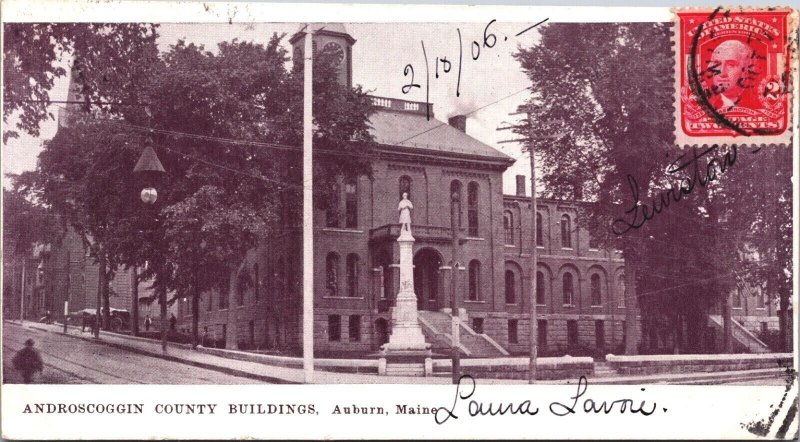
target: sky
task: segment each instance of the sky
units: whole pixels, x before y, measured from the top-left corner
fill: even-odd
[[[346,23],[345,28],[356,41],[353,47],[353,84],[359,84],[373,95],[424,102],[426,98],[426,81],[436,118],[446,122],[450,115],[469,113],[466,133],[518,160],[504,174],[504,193],[511,194],[515,192],[514,175],[529,175],[529,160],[517,143],[499,143],[517,137],[509,131],[497,131],[498,127],[517,121],[520,117],[510,115],[527,98],[529,82],[512,55],[520,46],[527,47],[538,43],[539,35],[535,28],[516,36],[538,20],[527,24],[494,22],[486,28],[487,23]],[[259,23],[255,24],[225,23],[162,23],[159,29],[159,48],[164,51],[180,39],[205,46],[207,50],[215,51],[218,43],[235,39],[266,44],[273,33],[288,34],[283,43],[289,49],[288,39],[300,26],[296,23]],[[41,137],[33,137],[23,133],[3,146],[3,186],[9,185],[5,173],[18,173],[35,168],[42,142],[53,136],[57,126],[55,120],[41,124]],[[69,78],[63,77],[57,80],[50,94],[52,100],[66,100]],[[404,95],[401,89],[411,77],[403,75],[407,63],[414,67],[414,82],[421,85]],[[439,79],[435,78],[436,57],[451,61],[450,73],[443,72],[444,63],[440,61]],[[459,92],[457,97],[459,47],[459,29],[463,48]],[[493,47],[484,47],[484,30],[497,37]],[[427,82],[425,56],[428,60],[429,78]],[[66,68],[69,62],[68,56],[60,62]],[[57,116],[57,106],[53,105],[50,110]]]

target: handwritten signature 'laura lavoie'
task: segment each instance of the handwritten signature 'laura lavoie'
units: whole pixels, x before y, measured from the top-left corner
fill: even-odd
[[[445,423],[451,418],[456,419],[460,418],[456,413],[459,403],[468,400],[467,409],[469,416],[524,415],[533,416],[539,414],[539,409],[530,399],[519,402],[496,403],[492,402],[483,402],[473,399],[476,389],[476,382],[470,375],[462,375],[456,387],[455,397],[451,408],[441,407],[436,409],[434,416],[436,423],[440,425]],[[656,403],[649,404],[643,399],[637,406],[633,399],[625,398],[612,400],[596,401],[590,398],[584,398],[588,388],[588,382],[585,376],[581,376],[577,385],[576,395],[570,397],[570,401],[563,403],[555,401],[549,404],[549,410],[551,414],[562,417],[578,413],[600,413],[609,414],[613,412],[637,414],[648,416],[656,412]],[[664,413],[668,410],[663,407]],[[640,391],[646,391],[642,387]]]

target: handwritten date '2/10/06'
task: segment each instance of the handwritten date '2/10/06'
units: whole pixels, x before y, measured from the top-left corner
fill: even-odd
[[[470,53],[473,61],[477,61],[480,57],[482,48],[491,49],[495,47],[497,43],[497,36],[490,31],[490,27],[498,20],[493,19],[485,26],[483,34],[483,43],[473,40],[470,45]],[[408,94],[415,88],[421,88],[420,84],[415,82],[415,71],[413,65],[410,63],[405,65],[403,72],[404,77],[409,77],[408,83],[402,86],[401,90],[403,94]],[[453,62],[445,56],[435,57],[435,78],[437,79],[451,72],[453,68]],[[425,65],[426,80],[425,84],[426,88],[426,101],[427,117],[430,121],[430,108],[429,104],[430,96],[430,67],[424,41],[420,41]],[[456,96],[460,97],[460,89],[464,51],[462,34],[460,28],[456,28],[459,45],[458,64],[456,90]],[[546,22],[549,19],[545,19],[526,28],[515,34],[515,38],[534,28]],[[508,41],[508,36],[503,36],[504,41]]]

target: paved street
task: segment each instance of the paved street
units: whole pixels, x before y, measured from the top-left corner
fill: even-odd
[[[168,360],[161,355],[159,342],[139,339],[113,334],[104,334],[101,342],[94,342],[89,333],[81,333],[79,328],[70,328],[70,336],[61,335],[59,326],[29,323],[24,328],[15,322],[3,321],[3,382],[16,383],[21,382],[21,376],[11,366],[11,359],[29,337],[35,340],[45,362],[45,370],[37,379],[38,383],[159,384],[213,384],[298,383],[303,381],[302,369],[277,366],[222,357],[179,347],[171,347]],[[742,385],[785,385],[786,379],[783,371],[774,369],[709,373],[683,373],[589,378],[591,384],[691,384],[704,385],[719,384]],[[337,373],[318,370],[314,378],[317,383],[349,383],[353,384],[378,383],[446,384],[450,382],[448,375],[423,378],[388,377],[362,373]],[[479,383],[522,384],[524,380],[477,379]],[[546,383],[564,384],[573,383],[575,379],[562,379]]]
[[[58,334],[23,328],[18,325],[5,321],[3,333],[3,383],[22,383],[20,374],[12,368],[11,361],[15,353],[24,346],[24,341],[28,338],[33,338],[45,364],[44,372],[36,378],[36,382],[58,384],[92,383],[109,384],[251,384],[264,382],[246,378],[130,352],[103,344],[95,343]]]

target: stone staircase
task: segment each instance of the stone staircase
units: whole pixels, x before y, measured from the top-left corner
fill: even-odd
[[[427,341],[431,344],[432,350],[437,353],[449,354],[452,348],[451,323],[451,316],[445,313],[430,311],[420,311],[418,315],[420,324]],[[477,358],[499,357],[510,355],[507,351],[485,334],[478,334],[462,321],[459,336],[459,346],[462,356]]]
[[[770,352],[769,348],[764,342],[757,338],[754,334],[735,319],[731,317],[732,326],[732,330],[734,345],[738,346],[740,350],[750,353],[766,353]],[[708,315],[708,324],[718,330],[719,333],[724,333],[723,319],[721,315]]]
[[[602,378],[607,378],[619,376],[616,370],[613,369],[607,362],[601,361],[596,361],[594,364],[594,372],[593,377]]]
[[[386,376],[425,376],[425,371],[424,362],[416,362],[400,363],[397,362],[386,365]]]

